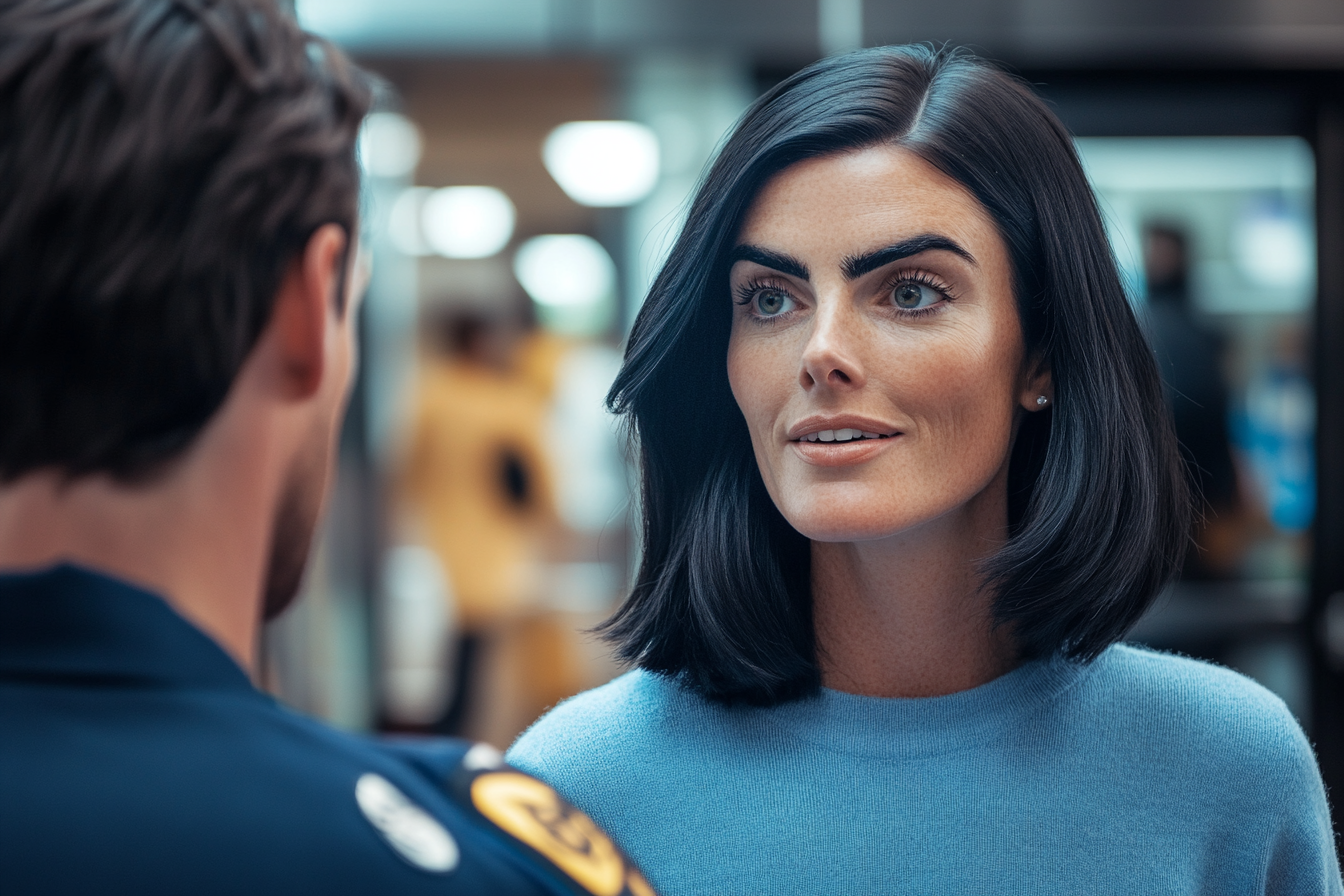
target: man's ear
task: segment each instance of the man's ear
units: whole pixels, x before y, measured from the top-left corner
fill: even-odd
[[[1026,362],[1026,380],[1025,385],[1019,397],[1019,402],[1024,409],[1034,412],[1046,409],[1054,405],[1054,391],[1052,374],[1048,360],[1041,354],[1033,354]]]
[[[319,390],[325,370],[329,321],[333,320],[337,313],[335,292],[342,280],[341,267],[344,261],[347,238],[343,228],[335,224],[326,224],[316,230],[302,251],[288,265],[277,293],[268,329],[276,351],[282,387],[289,397],[302,400],[310,397]]]

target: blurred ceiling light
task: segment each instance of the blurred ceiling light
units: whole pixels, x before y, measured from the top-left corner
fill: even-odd
[[[565,192],[576,202],[589,206],[610,207],[631,205],[648,195],[657,183],[660,163],[658,141],[653,131],[645,125],[627,121],[577,121],[560,125],[549,134],[543,145],[543,160],[548,171]]]
[[[1315,252],[1305,222],[1287,209],[1266,205],[1251,209],[1234,224],[1232,239],[1235,260],[1245,276],[1258,286],[1297,289],[1307,286],[1312,278]]]
[[[366,0],[295,0],[294,7],[296,17],[303,28],[330,38],[341,37],[367,27],[373,12]]]
[[[1266,190],[1277,191],[1310,190],[1314,183],[1315,162],[1310,145],[1299,137],[1120,137],[1078,138],[1075,142],[1088,177],[1095,188],[1105,191],[1133,191]]]
[[[435,190],[423,199],[420,216],[421,232],[428,247],[443,257],[463,259],[489,257],[501,251],[512,237],[515,221],[514,205],[502,191],[489,186],[457,186]]]
[[[393,247],[400,253],[410,256],[423,256],[432,254],[433,250],[425,241],[421,221],[425,202],[434,191],[427,187],[411,187],[404,190],[398,195],[389,212],[387,230],[388,237]]]
[[[558,307],[574,307],[595,305],[609,298],[614,291],[616,270],[611,257],[597,241],[585,235],[565,234],[533,237],[522,244],[514,258],[514,273],[530,297],[541,306]]]
[[[359,134],[358,147],[359,156],[364,170],[372,176],[390,178],[406,176],[413,172],[420,159],[422,145],[419,130],[408,118],[397,113],[381,112],[371,114],[365,118]]]

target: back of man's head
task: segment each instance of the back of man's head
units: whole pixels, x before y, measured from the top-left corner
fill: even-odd
[[[220,406],[267,322],[286,267],[323,223],[338,223],[353,237],[360,189],[354,138],[369,102],[368,87],[340,53],[308,34],[266,0],[19,0],[0,4],[0,483],[46,468],[74,477],[103,472],[123,481],[151,475],[184,451]]]

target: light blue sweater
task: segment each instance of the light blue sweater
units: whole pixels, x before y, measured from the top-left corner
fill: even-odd
[[[1248,679],[1213,665],[1118,645],[1087,667],[1058,662],[1028,664],[977,689],[933,699],[876,699],[824,690],[820,697],[768,709],[716,707],[661,677],[638,670],[559,705],[522,736],[508,753],[510,762],[549,781],[614,835],[662,894],[1132,894],[1341,894],[1340,873],[1322,783],[1310,745],[1282,701]]]

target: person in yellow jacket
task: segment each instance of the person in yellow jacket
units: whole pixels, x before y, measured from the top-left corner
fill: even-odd
[[[411,507],[427,546],[438,553],[448,571],[462,628],[477,630],[538,600],[541,541],[555,523],[553,488],[542,442],[547,406],[543,396],[528,382],[512,374],[502,361],[498,337],[484,318],[464,314],[451,316],[445,327],[448,352],[426,358],[420,377],[411,438],[401,481],[401,496]]]
[[[544,617],[546,560],[564,533],[555,508],[553,480],[544,444],[549,396],[531,372],[514,369],[504,328],[479,315],[456,312],[436,327],[437,343],[421,365],[409,441],[398,479],[399,504],[416,528],[416,537],[439,557],[451,586],[460,634],[454,695],[438,728],[449,731],[473,730],[488,738],[491,727],[509,728],[508,720],[472,725],[473,701],[484,687],[493,703],[547,706],[557,697],[531,693],[565,686],[570,675],[567,642]],[[502,648],[518,662],[491,662],[491,648]],[[482,682],[490,670],[507,670],[507,682]],[[488,716],[510,715],[507,707],[494,706]]]

